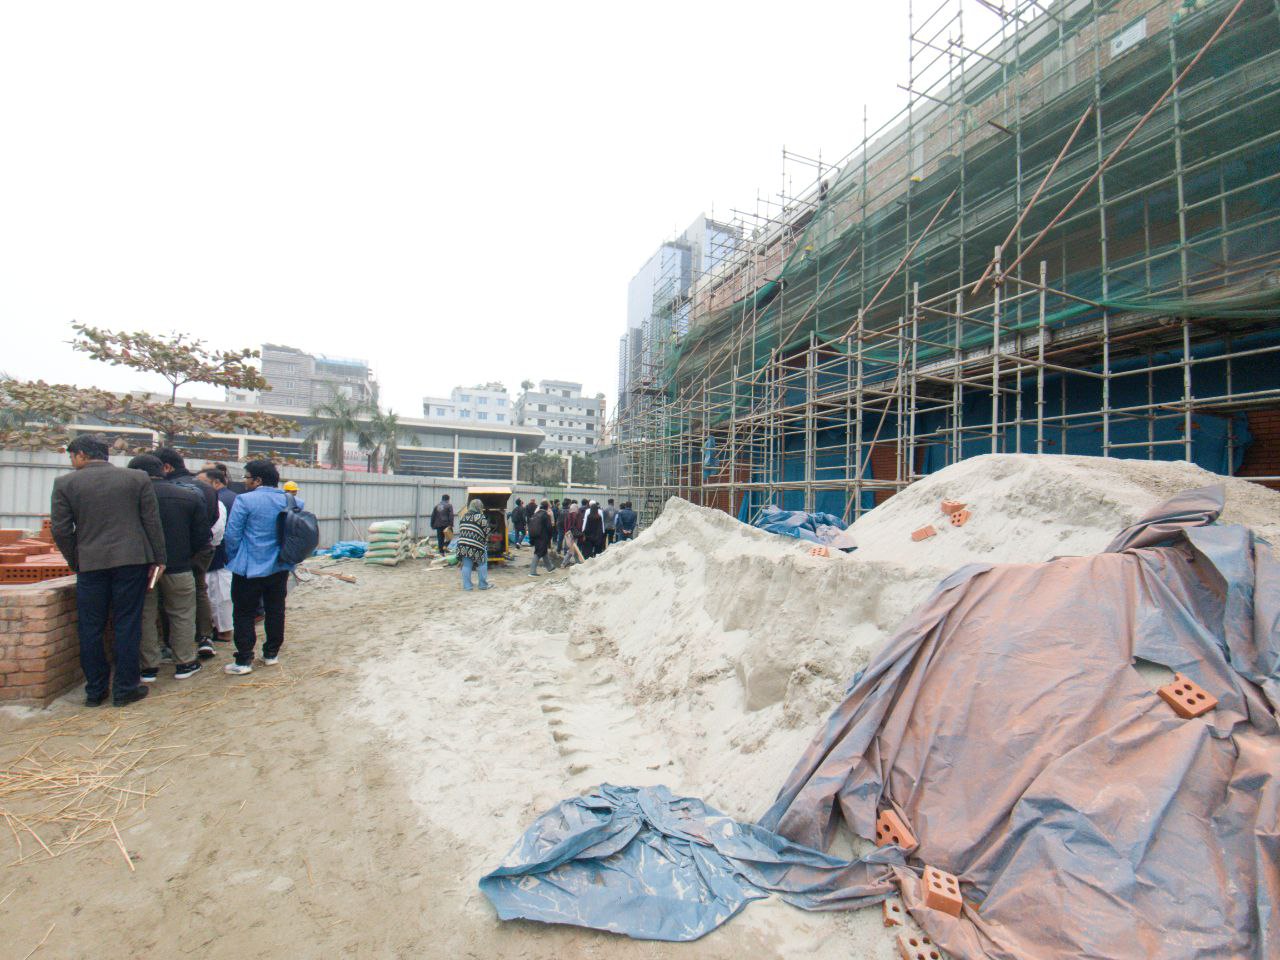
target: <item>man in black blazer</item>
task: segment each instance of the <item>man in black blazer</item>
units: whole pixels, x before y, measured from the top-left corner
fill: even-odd
[[[74,471],[56,478],[51,499],[51,522],[54,541],[77,576],[76,590],[81,661],[86,680],[86,706],[99,706],[105,701],[109,685],[114,706],[123,706],[145,697],[148,689],[141,683],[139,658],[142,608],[149,580],[163,571],[166,560],[165,544],[156,498],[150,478],[140,471],[117,468],[108,462],[108,445],[97,437],[82,435],[71,441],[67,448]],[[102,640],[109,612],[114,630],[115,671],[113,678]]]

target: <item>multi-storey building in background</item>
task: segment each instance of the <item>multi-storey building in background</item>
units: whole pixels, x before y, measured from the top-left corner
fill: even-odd
[[[264,393],[228,388],[226,395],[227,402],[265,406],[291,411],[310,410],[327,401],[336,393],[360,404],[377,404],[378,386],[366,361],[311,354],[294,347],[264,343],[261,348],[261,372],[271,389]]]
[[[677,238],[663,243],[628,284],[627,297],[627,328],[620,341],[618,377],[618,409],[623,411],[629,406],[632,395],[645,389],[653,381],[653,367],[662,354],[663,344],[683,334],[688,328],[691,287],[695,279],[716,268],[737,250],[742,236],[741,226],[717,222],[701,213]]]
[[[448,398],[438,397],[423,397],[423,417],[428,420],[457,421],[484,424],[506,424],[512,422],[509,394],[504,385],[497,381],[470,387],[455,387]]]
[[[546,434],[540,451],[566,454],[593,454],[599,445],[604,425],[605,403],[602,393],[590,398],[582,396],[582,384],[568,381],[540,380],[536,390],[527,390],[520,395],[515,404],[515,421],[518,425],[540,429]]]

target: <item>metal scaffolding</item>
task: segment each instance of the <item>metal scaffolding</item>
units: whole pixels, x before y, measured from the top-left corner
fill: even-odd
[[[911,19],[906,108],[836,165],[784,152],[784,165],[817,173],[803,190],[734,214],[745,240],[682,290],[655,289],[655,323],[633,404],[618,412],[623,494],[651,517],[671,494],[746,515],[768,503],[855,517],[922,475],[979,452],[1032,452],[1195,460],[1229,473],[1238,459],[1250,409],[1280,406],[1280,26],[1280,0],[1005,0],[995,35],[969,45],[963,0],[947,0],[922,19]]]

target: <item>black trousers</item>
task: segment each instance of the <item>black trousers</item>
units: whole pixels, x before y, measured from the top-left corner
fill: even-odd
[[[256,643],[255,619],[261,604],[265,616],[263,654],[264,658],[274,657],[279,651],[284,639],[286,595],[289,571],[281,571],[265,577],[252,578],[233,574],[231,590],[235,652],[235,663],[242,665],[252,665]]]
[[[440,553],[445,553],[445,528],[440,528],[436,530],[438,551]]]
[[[76,592],[81,665],[86,679],[86,696],[95,700],[105,695],[109,685],[114,698],[118,699],[134,691],[140,684],[140,653],[142,612],[150,566],[143,564],[77,572]],[[104,648],[103,637],[109,614],[113,625],[115,670],[114,677]]]

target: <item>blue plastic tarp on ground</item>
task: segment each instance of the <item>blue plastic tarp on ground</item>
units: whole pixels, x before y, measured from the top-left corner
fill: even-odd
[[[784,510],[772,505],[767,505],[752,526],[773,533],[839,549],[852,549],[855,545],[847,530],[847,526],[841,518],[829,513]]]
[[[363,541],[339,541],[330,547],[315,550],[313,556],[330,556],[336,558],[362,558],[367,550],[367,543]]]
[[[775,891],[791,902],[811,909],[860,906],[875,903],[893,890],[886,864],[903,861],[897,848],[884,848],[866,863],[851,863],[800,846],[755,825],[738,823],[697,799],[675,796],[665,787],[617,787],[605,784],[590,796],[570,798],[540,817],[502,863],[479,883],[503,919],[553,920],[650,939],[682,941],[698,938],[731,918],[747,903]],[[844,891],[865,889],[865,894],[848,898]]]
[[[480,882],[501,917],[583,925],[649,939],[686,940],[701,936],[768,891],[809,909],[856,908],[884,898],[896,885],[908,909],[942,951],[965,960],[1172,958],[1178,960],[1280,957],[1280,566],[1270,548],[1241,527],[1217,525],[1224,497],[1220,486],[1176,497],[1118,535],[1105,553],[1035,564],[972,565],[950,574],[873,658],[809,745],[759,825],[737,823],[699,802],[658,788],[603,787],[590,797],[569,799],[536,821],[498,869]],[[870,841],[879,811],[895,810],[919,840],[907,856],[890,846],[848,863],[824,854],[841,824]],[[1216,708],[1187,720],[1178,715],[1134,666],[1137,660],[1160,664],[1196,683],[1217,701]],[[919,875],[926,864],[957,875],[964,902],[959,918],[927,906]]]

